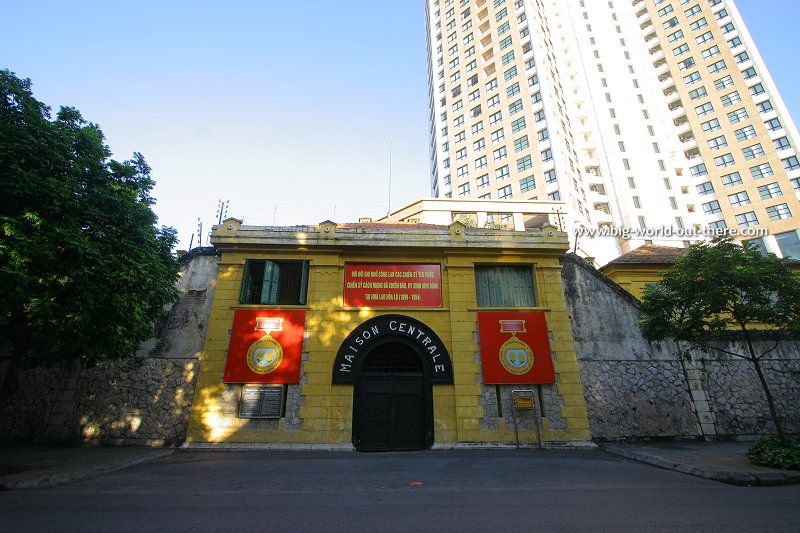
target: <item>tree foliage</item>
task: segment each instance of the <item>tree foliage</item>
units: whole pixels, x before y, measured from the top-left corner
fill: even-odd
[[[664,273],[660,282],[645,288],[642,302],[645,314],[639,323],[643,336],[652,342],[672,338],[684,347],[681,355],[686,356],[693,350],[717,350],[751,361],[762,386],[776,429],[780,435],[782,430],[768,385],[759,363],[783,339],[800,335],[800,283],[788,264],[773,254],[763,255],[754,247],[739,245],[727,236],[709,242],[694,245]],[[714,339],[733,330],[741,332],[746,351],[737,353],[722,349]],[[752,336],[754,329],[772,331],[775,342],[771,348],[760,353],[756,352]]]
[[[98,125],[85,121],[77,109],[63,106],[53,120],[49,108],[33,97],[30,80],[20,79],[8,70],[0,70],[0,253],[0,340],[13,355],[14,367],[33,355],[44,360],[79,359],[86,362],[132,355],[139,344],[151,334],[151,326],[167,303],[174,301],[178,266],[171,250],[177,239],[172,228],[157,228],[150,193],[154,185],[149,168],[141,154],[135,153],[130,161],[115,162]],[[11,370],[3,388],[15,377]]]

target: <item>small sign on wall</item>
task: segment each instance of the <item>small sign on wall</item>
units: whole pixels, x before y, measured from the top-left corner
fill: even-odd
[[[478,312],[478,321],[483,378],[484,384],[539,384],[556,382],[552,361],[544,312]]]
[[[239,418],[281,418],[283,415],[284,403],[284,386],[260,385],[245,385],[242,389],[239,410]]]

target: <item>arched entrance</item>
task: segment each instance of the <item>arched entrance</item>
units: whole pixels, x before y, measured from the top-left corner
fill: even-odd
[[[353,443],[359,451],[421,450],[428,448],[427,435],[432,435],[432,427],[428,428],[428,421],[432,422],[430,379],[426,380],[422,359],[410,346],[400,342],[385,342],[374,347],[363,359],[360,375],[354,390]]]
[[[354,384],[353,398],[352,442],[358,451],[418,450],[430,448],[434,441],[432,386],[436,384],[453,384],[452,362],[444,343],[430,327],[413,317],[392,314],[376,316],[357,326],[342,342],[334,362],[332,377],[332,384]]]

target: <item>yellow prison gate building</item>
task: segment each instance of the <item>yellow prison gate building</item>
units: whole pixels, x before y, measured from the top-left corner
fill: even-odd
[[[246,226],[234,218],[213,228],[211,241],[220,254],[219,272],[186,441],[188,446],[253,444],[271,447],[354,449],[361,451],[409,450],[489,444],[584,443],[591,439],[585,403],[561,281],[559,259],[568,249],[567,235],[548,225],[530,232],[469,228],[457,221],[448,226],[401,223],[320,224],[316,226],[274,227]]]

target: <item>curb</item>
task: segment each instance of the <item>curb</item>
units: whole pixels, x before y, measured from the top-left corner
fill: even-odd
[[[93,476],[113,472],[173,454],[176,449],[166,449],[152,452],[127,459],[115,461],[66,473],[34,475],[6,482],[0,482],[0,491],[48,487],[73,482]]]
[[[219,443],[193,442],[180,446],[179,451],[308,451],[331,452],[355,452],[355,448],[351,445],[324,444],[260,443]]]
[[[800,483],[800,472],[783,471],[777,470],[773,472],[765,471],[715,470],[694,465],[681,463],[659,456],[606,444],[600,446],[601,450],[610,454],[623,457],[665,469],[711,480],[739,486],[774,486]]]
[[[219,443],[193,442],[180,446],[179,451],[313,451],[336,452],[356,452],[355,448],[350,444],[293,444],[271,443]],[[548,450],[564,450],[595,451],[599,449],[597,444],[590,442],[580,441],[576,442],[547,442],[542,444],[541,448],[534,444],[522,444],[518,447],[514,444],[500,443],[436,443],[427,451],[456,450],[512,450],[516,449],[535,450],[539,449]]]

